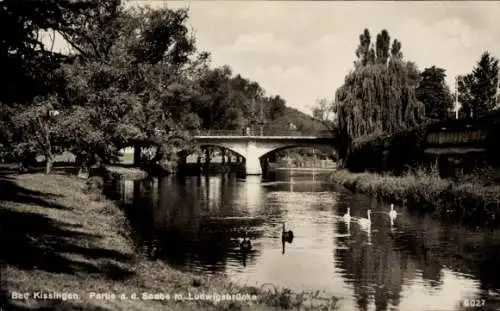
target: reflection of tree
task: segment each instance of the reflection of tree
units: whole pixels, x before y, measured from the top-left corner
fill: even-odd
[[[499,246],[488,242],[483,233],[474,233],[464,229],[450,228],[443,230],[443,226],[429,217],[418,216],[407,219],[397,219],[398,226],[403,227],[404,231],[391,235],[388,228],[376,226],[378,231],[372,231],[372,245],[368,246],[362,243],[367,239],[357,226],[351,226],[351,244],[349,249],[337,249],[335,255],[340,267],[346,271],[354,286],[354,291],[359,310],[364,310],[368,308],[370,297],[374,297],[376,310],[387,310],[390,303],[396,307],[399,303],[402,284],[415,277],[417,269],[421,271],[424,285],[437,288],[443,283],[442,267],[446,266],[456,271],[467,273],[472,273],[479,278],[484,288],[498,288],[499,283],[500,269],[495,269],[495,264],[500,258]],[[351,210],[356,210],[356,206],[367,206],[365,199],[356,199],[351,196],[348,201]],[[346,229],[342,226],[338,226],[337,233],[344,233]],[[343,207],[339,207],[339,213],[345,212]],[[338,199],[343,199],[341,194]],[[336,239],[348,239],[343,237]]]
[[[422,277],[429,286],[436,287],[442,284],[442,269],[443,265],[458,272],[475,275],[479,280],[482,288],[500,288],[500,269],[496,269],[500,251],[500,241],[491,238],[491,232],[473,231],[457,225],[445,225],[430,217],[423,217],[413,217],[409,220],[412,229],[407,229],[405,233],[400,235],[394,239],[395,247],[407,252],[418,262],[418,266],[422,271]]]
[[[207,218],[200,218],[199,232],[195,232],[189,228],[182,228],[178,227],[158,230],[156,235],[158,239],[159,257],[164,258],[171,263],[183,267],[195,267],[199,266],[206,267],[211,272],[220,272],[224,270],[228,258],[232,258],[238,261],[242,260],[241,254],[239,250],[239,242],[238,238],[243,235],[242,226],[251,229],[251,224],[244,224],[221,219],[211,220]],[[254,250],[245,257],[246,263],[253,261],[258,252]],[[249,235],[252,239],[261,237],[260,233],[252,231]]]
[[[177,177],[170,176],[153,181],[145,180],[134,182],[134,199],[133,204],[129,209],[129,218],[133,224],[138,243],[145,253],[155,259],[164,259],[175,266],[196,268],[201,266],[213,272],[224,270],[228,258],[247,264],[253,261],[259,254],[258,250],[253,250],[243,258],[239,248],[239,239],[245,230],[252,239],[258,238],[263,234],[252,228],[262,225],[262,219],[242,218],[232,218],[227,216],[241,216],[234,202],[245,198],[238,198],[237,188],[232,181],[225,177],[198,178],[194,177],[179,181]]]
[[[440,257],[441,264],[452,269],[463,273],[475,275],[479,280],[481,284],[481,288],[500,288],[500,268],[497,266],[500,259],[500,250],[499,231],[492,232],[484,231],[476,231],[457,226],[448,226],[446,229],[439,232],[438,243],[438,249],[433,248],[433,253]],[[429,243],[429,237],[425,240]]]
[[[145,181],[137,181],[125,180],[121,179],[119,189],[123,191],[123,207],[132,229],[138,247],[140,248],[144,247],[142,241],[151,241],[153,234],[153,227],[152,200],[147,196],[143,195],[144,193],[143,184],[150,182],[149,180]],[[132,192],[131,200],[128,200],[128,192]]]
[[[211,177],[210,187],[216,191],[210,191],[210,195],[208,199],[210,208],[210,214],[214,214],[220,216],[231,216],[238,212],[234,207],[234,203],[235,191],[231,188],[232,184],[230,179],[228,175],[224,174],[216,177]]]
[[[431,216],[424,216],[418,214],[407,216],[399,216],[395,225],[403,231],[390,232],[390,227],[387,218],[384,224],[376,227],[377,231],[372,231],[372,239],[373,245],[369,247],[363,244],[363,235],[357,231],[358,226],[351,226],[351,249],[337,249],[335,255],[341,267],[351,276],[360,310],[366,309],[368,304],[368,297],[374,296],[376,310],[387,310],[389,302],[397,307],[400,297],[401,285],[416,277],[416,270],[421,271],[424,285],[433,288],[439,288],[443,282],[443,267],[467,274],[473,274],[480,280],[482,289],[500,288],[500,270],[496,264],[500,259],[500,241],[491,232],[473,231],[458,225],[446,225]],[[341,192],[338,197],[337,214],[342,215],[348,205],[357,216],[369,206],[375,209],[365,197]],[[345,228],[338,226],[337,233],[345,233]]]
[[[340,263],[340,267],[347,272],[350,277],[348,282],[354,284],[354,291],[359,310],[367,310],[370,303],[370,297],[374,297],[376,308],[378,310],[387,310],[390,302],[394,307],[399,304],[402,287],[405,279],[412,276],[415,272],[411,265],[408,265],[408,258],[402,254],[394,250],[388,234],[384,230],[371,232],[372,245],[366,244],[367,237],[365,232],[361,232],[357,226],[351,226],[351,246],[347,249],[337,249],[335,253],[336,260]],[[339,226],[338,230],[344,232],[345,229]]]
[[[422,271],[422,277],[425,282],[424,284],[433,287],[439,287],[442,283],[442,279],[441,262],[432,252],[421,237],[410,231],[396,236],[394,238],[394,244],[396,248],[410,255],[417,265],[417,268]]]
[[[402,287],[406,280],[414,277],[416,270],[405,253],[401,253],[394,248],[389,233],[391,228],[379,227],[369,233],[361,231],[355,223],[350,225],[350,236],[345,236],[347,227],[343,224],[336,227],[336,231],[339,235],[336,245],[347,244],[348,248],[339,248],[335,250],[335,257],[339,267],[347,273],[346,282],[352,283],[356,300],[359,310],[367,310],[370,304],[371,297],[373,297],[376,310],[388,310],[390,304],[397,307],[400,302]],[[336,214],[342,215],[349,206],[353,215],[365,217],[366,209],[376,210],[376,201],[364,196],[353,196],[350,192],[340,191],[337,198],[337,209]],[[367,234],[370,234],[371,244],[367,244],[368,238]]]

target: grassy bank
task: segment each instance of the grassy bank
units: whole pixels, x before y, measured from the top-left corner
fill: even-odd
[[[441,213],[456,214],[460,216],[467,216],[492,219],[493,218],[499,219],[498,215],[500,203],[500,184],[489,183],[479,176],[452,180],[440,178],[436,172],[417,171],[401,176],[382,175],[374,173],[352,173],[346,170],[338,170],[332,176],[333,181],[353,191],[363,193],[383,200],[417,207],[422,210]]]
[[[113,175],[119,175],[125,177],[123,178],[132,179],[142,179],[147,177],[148,173],[145,171],[139,168],[134,167],[118,166],[110,165],[106,165],[104,168],[107,172]]]
[[[114,203],[91,191],[82,179],[60,173],[51,175],[35,174],[18,175],[3,172],[0,176],[0,214],[0,243],[2,299],[0,306],[4,310],[197,310],[237,310],[318,309],[318,303],[332,310],[336,299],[324,300],[314,299],[314,295],[306,293],[293,293],[285,289],[266,291],[258,287],[236,285],[223,277],[201,276],[180,272],[159,261],[148,261],[133,253],[134,246],[128,235],[127,222],[122,212]],[[199,293],[228,294],[246,294],[255,301],[229,300],[184,300],[190,293],[192,298]],[[32,299],[34,292],[57,293],[65,292],[78,296],[71,300]],[[171,294],[170,300],[146,300],[129,298],[134,293],[141,297],[142,293]],[[115,294],[115,299],[99,299],[90,293]],[[11,299],[14,292],[31,294],[29,299]],[[175,294],[183,295],[184,299],[172,299]],[[129,299],[119,299],[123,292]]]

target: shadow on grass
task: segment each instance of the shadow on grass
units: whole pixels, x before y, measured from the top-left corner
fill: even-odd
[[[43,207],[61,209],[69,209],[69,208],[53,202],[48,201],[45,199],[52,199],[57,197],[61,197],[61,195],[40,192],[38,191],[34,191],[18,186],[10,176],[4,176],[0,175],[0,200],[39,206]]]
[[[77,231],[83,225],[66,223],[37,213],[36,209],[40,211],[50,208],[60,210],[69,208],[64,206],[47,201],[46,198],[57,197],[54,195],[30,190],[17,185],[12,177],[0,174],[0,269],[9,266],[15,267],[21,270],[39,270],[57,274],[72,274],[116,280],[125,280],[132,276],[133,272],[127,267],[132,260],[131,256],[119,251],[96,247],[102,235]],[[14,206],[9,206],[13,202],[22,203],[32,206],[34,211],[16,210]],[[52,308],[37,310],[79,310],[68,305],[62,309]],[[3,297],[0,306],[8,305],[9,297]],[[19,310],[17,306],[12,305],[13,310]],[[4,281],[2,287],[6,293]],[[5,306],[3,310],[11,310]],[[104,310],[102,309],[89,309],[85,310]]]
[[[112,279],[124,279],[131,274],[122,268],[109,263],[96,265],[92,260],[113,260],[125,262],[132,259],[117,251],[79,246],[83,241],[91,243],[102,236],[92,234],[76,232],[77,226],[54,221],[45,216],[2,209],[0,223],[2,233],[0,240],[1,253],[0,257],[4,264],[11,265],[23,270],[30,270],[35,269],[55,273],[62,273],[73,274],[77,273],[98,274],[103,274]],[[90,262],[81,262],[69,259],[63,255],[77,254],[86,258]]]
[[[10,301],[8,299],[7,293],[3,291],[2,295],[5,299],[0,299],[0,306],[1,310],[6,311],[27,311],[31,310],[42,311],[107,311],[111,310],[103,307],[86,304],[87,305],[76,305],[68,302],[64,302],[58,301],[53,302],[47,301],[49,302],[44,303],[44,306],[37,307],[36,309]]]
[[[4,176],[8,174],[18,174],[22,175],[24,174],[45,173],[45,167],[44,163],[39,163],[36,165],[31,165],[28,170],[23,172],[19,172],[19,168],[18,164],[14,163],[0,163],[0,176]],[[80,167],[74,163],[69,162],[54,162],[51,174],[71,174],[76,175],[80,169]]]

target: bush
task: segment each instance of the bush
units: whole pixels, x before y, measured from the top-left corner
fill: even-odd
[[[422,162],[425,145],[426,129],[423,125],[422,127],[410,130],[402,131],[393,135],[373,135],[360,138],[354,141],[352,148],[346,160],[346,166],[350,171],[357,172],[369,171],[374,172],[389,172],[398,175],[400,175],[407,171],[409,167],[418,167]]]

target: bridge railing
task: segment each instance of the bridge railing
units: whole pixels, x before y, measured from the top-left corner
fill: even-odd
[[[334,136],[333,131],[320,131],[313,133],[304,134],[298,131],[291,130],[287,131],[264,131],[262,132],[258,130],[251,131],[235,130],[200,130],[198,131],[192,132],[192,136],[256,136],[279,137],[292,137],[296,136],[303,137],[307,136],[320,137],[325,137],[325,138]]]

